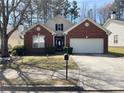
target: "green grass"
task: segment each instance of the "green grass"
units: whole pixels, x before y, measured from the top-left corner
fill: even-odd
[[[113,55],[113,56],[120,57],[124,57],[124,47],[109,47],[109,53]]]

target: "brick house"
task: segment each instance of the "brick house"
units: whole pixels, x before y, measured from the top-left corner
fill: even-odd
[[[30,28],[25,32],[24,39],[24,45],[27,50],[27,52],[31,54],[34,53],[44,53],[45,51],[45,47],[55,47],[56,49],[56,51],[62,51],[64,46],[71,47],[73,48],[73,53],[107,53],[108,51],[108,35],[112,33],[108,31],[103,27],[98,24],[94,21],[88,18],[86,18],[81,22],[80,23],[75,25],[70,22],[64,18],[60,16],[58,16],[50,20],[45,24],[44,25],[40,24],[35,25]]]

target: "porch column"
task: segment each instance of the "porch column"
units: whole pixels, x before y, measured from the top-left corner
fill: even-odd
[[[66,47],[66,34],[64,34],[64,47]]]
[[[55,45],[55,34],[53,34],[53,48]]]

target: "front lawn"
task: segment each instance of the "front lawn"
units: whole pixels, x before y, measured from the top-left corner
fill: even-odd
[[[48,56],[50,57],[42,56],[25,56],[23,57],[17,62],[19,67],[22,69],[23,68],[33,68],[31,67],[37,68],[49,70],[55,71],[56,70],[64,70],[65,68],[65,62],[63,56]],[[79,67],[77,65],[72,58],[70,58],[68,66],[69,69],[76,69]],[[13,64],[12,66],[14,67]]]
[[[31,79],[27,81],[26,81],[21,78],[16,78],[18,79],[12,79],[8,80],[10,86],[11,85],[77,85],[78,81],[77,79],[71,79],[67,80],[63,79],[48,79],[44,80],[40,79]]]
[[[109,47],[109,53],[115,56],[120,57],[124,57],[124,47]]]
[[[2,78],[0,80],[0,85],[6,84],[13,85],[17,84],[18,85],[77,85],[78,79],[72,78],[68,80],[65,80],[65,62],[63,56],[63,55],[59,56],[48,56],[50,57],[42,56],[24,56],[22,57],[14,63],[13,63],[9,65],[4,65],[0,67],[1,68],[1,72],[0,73]],[[71,57],[69,61],[68,67],[70,70],[74,70],[78,71],[78,67],[77,65]],[[15,70],[14,71],[6,72],[6,70],[8,69],[13,70]],[[15,78],[13,78],[13,75],[17,77]],[[62,70],[63,72],[63,73],[61,72]],[[9,77],[11,78],[6,78]],[[74,71],[73,73],[75,73]],[[8,76],[9,75],[11,76]]]

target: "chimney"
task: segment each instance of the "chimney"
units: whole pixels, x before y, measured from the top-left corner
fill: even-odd
[[[116,12],[114,11],[112,11],[111,15],[111,19],[115,20],[116,18]]]

